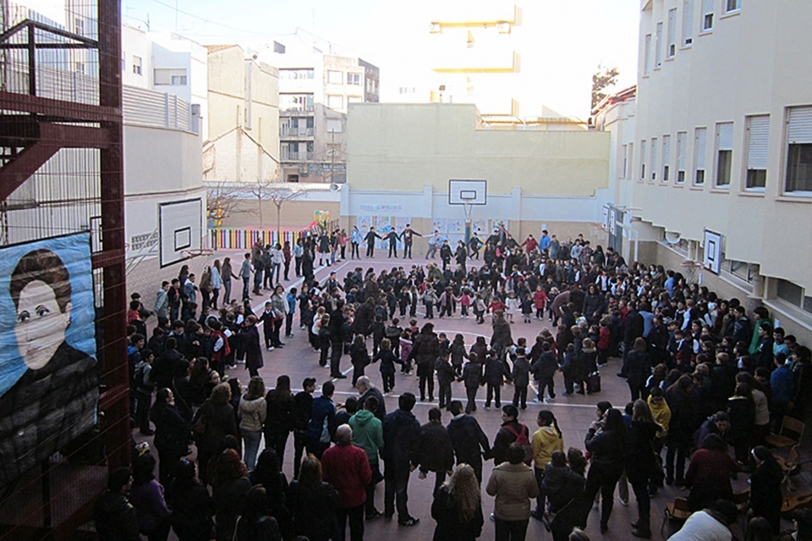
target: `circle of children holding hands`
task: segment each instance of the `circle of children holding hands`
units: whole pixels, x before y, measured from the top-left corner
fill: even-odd
[[[435,474],[431,516],[436,522],[435,541],[478,539],[483,528],[482,490],[492,498],[496,540],[524,540],[531,517],[542,522],[555,541],[588,539],[582,530],[593,515],[603,534],[611,529],[651,539],[651,500],[665,484],[685,487],[691,516],[672,539],[729,540],[737,513],[731,481],[738,471],[750,473],[750,514],[753,539],[771,539],[779,533],[784,472],[765,443],[791,419],[805,419],[812,386],[811,351],[774,327],[765,307],[753,309],[754,324],[738,299],[726,300],[660,266],[628,265],[611,249],[591,248],[589,241],[561,242],[546,233],[518,244],[503,227],[484,242],[481,267],[469,266],[468,259],[479,259],[482,242],[459,245],[453,265],[445,242],[439,249],[442,265],[430,263],[380,272],[355,268],[340,281],[334,272],[321,284],[311,274],[317,244],[307,241],[295,252],[297,276],[305,272],[301,293],[277,284],[260,314],[253,314],[249,303],[228,306],[216,315],[217,295],[208,295],[202,317],[178,321],[165,315],[147,343],[142,332],[131,331],[130,359],[134,420],[142,434],[154,434],[159,467],[150,451],[136,450],[132,470],[112,472],[109,489],[96,505],[96,522],[103,539],[138,539],[137,531],[163,541],[172,527],[181,541],[197,539],[282,539],[338,540],[363,538],[365,521],[396,518],[399,526],[414,526],[421,520],[408,512],[408,484],[415,468],[420,478]],[[528,404],[528,386],[536,382],[530,404],[556,403],[558,390],[564,396],[600,393],[600,371],[612,356],[623,360],[618,376],[627,379],[631,401],[621,410],[602,400],[583,442],[566,440],[551,409],[537,410],[533,429],[518,420]],[[257,371],[263,364],[259,325],[268,350],[279,349],[282,324],[288,339],[296,313],[319,365],[329,372],[316,397],[317,378],[307,377],[295,393],[289,377],[281,374],[270,391]],[[462,334],[434,333],[433,318],[458,317],[491,318],[491,334],[467,344]],[[435,403],[422,426],[412,411],[419,398],[406,391],[397,397],[398,408],[387,413],[384,396],[392,393],[399,379],[416,375],[421,402]],[[491,441],[474,416],[480,387],[485,387],[484,409],[501,409],[502,425]],[[638,519],[630,526],[610,521],[617,486],[622,505],[629,505],[629,484],[635,496]],[[342,359],[349,357],[357,396],[336,405],[334,379],[343,379]],[[550,321],[556,333],[544,329],[531,341],[512,337],[521,322]],[[245,363],[250,376],[246,392],[235,378],[224,378],[225,367]],[[797,540],[812,539],[812,518],[802,511],[796,520]],[[216,264],[218,285],[226,273],[248,286],[251,271],[233,274],[228,260]],[[290,482],[280,467],[292,433],[295,470]],[[376,486],[383,481],[384,508],[374,507]],[[365,371],[373,365],[380,371],[380,390]],[[283,253],[274,269],[279,283],[279,264],[284,262],[286,279],[290,257]],[[135,299],[131,323],[141,319],[143,306]],[[483,480],[483,461],[494,460],[491,477]],[[501,392],[506,382],[514,389],[504,406]],[[465,389],[466,402],[451,397]]]

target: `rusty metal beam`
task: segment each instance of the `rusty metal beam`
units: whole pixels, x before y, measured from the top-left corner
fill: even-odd
[[[49,143],[39,142],[27,148],[15,157],[11,162],[0,169],[0,201],[6,200],[11,194],[40,168],[49,159],[58,152],[59,147]]]
[[[0,91],[0,110],[35,113],[69,121],[94,122],[121,122],[121,104],[117,107],[102,106],[69,102],[61,100],[33,96],[7,91]]]

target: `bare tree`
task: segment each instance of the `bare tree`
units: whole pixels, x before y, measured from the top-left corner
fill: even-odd
[[[237,183],[225,181],[218,181],[214,182],[206,182],[207,194],[207,208],[209,216],[217,220],[221,220],[233,214],[246,211],[240,209],[239,201],[242,197],[243,191],[243,186]]]
[[[260,228],[264,227],[262,208],[262,201],[270,201],[276,206],[277,214],[277,235],[280,235],[281,227],[281,209],[285,202],[297,199],[305,195],[306,191],[297,186],[286,183],[260,180],[250,185],[249,191],[257,200],[257,204],[260,224]]]

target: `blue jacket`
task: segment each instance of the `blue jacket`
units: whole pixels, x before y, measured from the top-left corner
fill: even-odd
[[[306,438],[308,442],[314,443],[318,442],[327,443],[332,440],[337,427],[336,418],[336,410],[335,405],[329,397],[321,396],[313,400],[311,414],[307,427],[306,434]],[[328,441],[323,441],[327,435],[324,433],[325,423],[329,436]]]
[[[784,405],[791,401],[794,395],[795,385],[794,377],[789,367],[782,366],[775,369],[772,373],[770,380],[770,387],[772,391],[772,402]]]

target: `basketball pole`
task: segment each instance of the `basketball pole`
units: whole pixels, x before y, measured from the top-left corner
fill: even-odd
[[[463,206],[465,215],[465,242],[466,250],[472,235],[472,225],[471,216],[472,204],[466,201]]]

